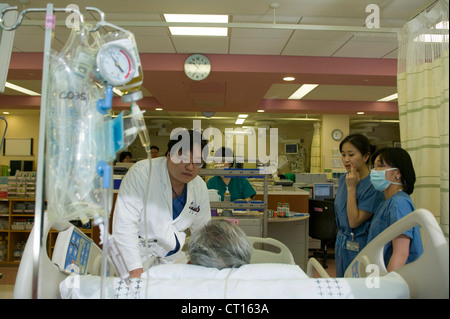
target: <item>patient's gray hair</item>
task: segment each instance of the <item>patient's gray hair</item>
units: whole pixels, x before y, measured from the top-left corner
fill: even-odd
[[[192,235],[188,245],[188,251],[191,263],[197,265],[208,267],[214,267],[219,269],[226,268],[237,267],[249,263],[252,253],[252,247],[245,233],[237,226],[225,220],[210,220],[205,226]]]

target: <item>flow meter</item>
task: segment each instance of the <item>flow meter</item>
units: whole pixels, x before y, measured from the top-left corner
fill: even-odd
[[[102,46],[97,56],[97,64],[98,70],[103,80],[108,84],[114,86],[123,85],[129,82],[134,77],[136,69],[136,64],[133,55],[122,45],[115,43],[110,43]]]

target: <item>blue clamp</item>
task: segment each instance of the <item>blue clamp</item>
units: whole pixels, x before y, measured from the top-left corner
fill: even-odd
[[[97,102],[96,106],[99,113],[103,114],[107,114],[107,112],[111,109],[112,105],[113,94],[113,90],[112,86],[108,86],[106,87],[105,98],[103,99],[99,99]]]
[[[111,182],[111,166],[105,161],[102,160],[97,163],[96,171],[99,176],[103,178],[103,188],[107,189],[110,188]]]

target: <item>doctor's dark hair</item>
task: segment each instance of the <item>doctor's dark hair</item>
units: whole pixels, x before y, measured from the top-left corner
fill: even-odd
[[[192,154],[194,145],[196,143],[200,143],[201,149],[202,154],[201,154],[203,162],[206,162],[209,154],[208,146],[207,145],[207,141],[203,139],[202,133],[198,130],[181,129],[181,130],[171,134],[170,139],[167,146],[167,150],[165,156],[171,153],[172,149],[176,145],[181,142],[183,146],[185,141],[189,141],[189,149]]]
[[[188,245],[188,252],[191,264],[199,265],[206,267],[222,269],[224,268],[239,267],[250,262],[252,251],[252,246],[243,230],[237,226],[225,220],[210,220],[204,227],[193,233]]]
[[[232,168],[234,164],[234,157],[232,149],[228,147],[221,147],[215,152],[214,157],[215,161],[221,158],[222,163],[230,163]]]
[[[416,180],[415,172],[411,158],[408,152],[402,148],[396,147],[385,147],[387,148],[382,148],[373,154],[372,160],[372,164],[374,164],[377,157],[379,156],[379,160],[383,163],[385,163],[391,166],[399,169],[402,177],[401,178],[403,185],[403,191],[409,195],[413,193],[414,189],[414,185]]]
[[[368,164],[372,154],[375,152],[376,147],[370,143],[367,137],[361,134],[351,134],[344,138],[344,140],[340,143],[339,147],[339,151],[342,152],[342,148],[345,143],[347,143],[347,142],[351,144],[360,151],[362,155],[369,155],[368,160],[367,158],[366,164]]]

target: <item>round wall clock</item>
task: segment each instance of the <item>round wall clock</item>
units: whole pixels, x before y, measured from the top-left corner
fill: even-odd
[[[332,132],[332,138],[336,141],[337,141],[341,140],[343,136],[343,132],[339,129],[334,129]]]
[[[185,74],[192,80],[199,81],[203,80],[209,76],[211,69],[211,65],[209,60],[206,56],[199,54],[195,54],[188,57],[185,62],[184,67]]]

